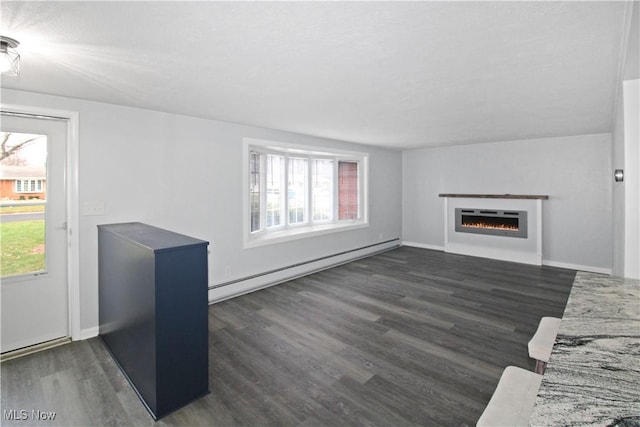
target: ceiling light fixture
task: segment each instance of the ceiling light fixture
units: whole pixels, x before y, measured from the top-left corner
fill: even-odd
[[[11,38],[4,36],[0,36],[0,72],[2,75],[13,76],[17,76],[20,72],[20,56],[16,50],[19,42]]]

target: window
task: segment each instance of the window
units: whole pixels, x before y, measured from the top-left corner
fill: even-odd
[[[303,224],[308,223],[308,214],[307,210],[309,189],[308,188],[308,158],[290,157],[288,160],[288,179],[287,183],[288,205],[288,223],[292,225]]]
[[[266,227],[271,228],[281,226],[284,220],[283,216],[284,210],[284,156],[269,154],[266,157],[266,221]]]
[[[353,162],[341,161],[338,166],[339,192],[338,198],[339,202],[339,211],[338,216],[339,220],[346,220],[358,218],[358,162]]]
[[[42,193],[44,188],[42,179],[16,179],[15,182],[15,193]]]
[[[247,215],[246,245],[250,246],[303,237],[310,233],[317,234],[353,227],[367,226],[366,203],[366,165],[368,158],[367,154],[340,151],[332,152],[288,145],[279,146],[270,142],[246,139],[248,192],[246,209]]]
[[[334,161],[325,159],[314,159],[312,163],[313,164],[312,183],[312,191],[313,201],[312,205],[313,209],[313,220],[318,222],[329,221],[333,220],[333,194],[334,190],[333,181],[334,170],[333,169]]]
[[[250,198],[251,220],[251,231],[253,232],[260,229],[260,181],[261,183],[260,174],[260,154],[251,152],[250,157]]]

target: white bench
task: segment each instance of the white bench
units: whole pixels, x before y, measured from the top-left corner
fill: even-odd
[[[553,317],[543,317],[539,324],[536,332],[528,344],[529,356],[536,360],[535,373],[543,374],[550,357],[557,335],[561,320]]]
[[[508,366],[503,372],[496,388],[488,404],[483,413],[477,422],[476,427],[488,427],[507,426],[511,427],[528,426],[530,417],[543,376],[524,369],[512,366]]]

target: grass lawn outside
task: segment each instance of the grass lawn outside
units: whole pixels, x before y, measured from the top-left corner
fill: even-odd
[[[43,212],[45,211],[45,204],[35,205],[13,206],[4,206],[0,207],[0,214],[26,213],[30,213]]]
[[[0,276],[4,277],[8,276],[31,273],[45,270],[45,224],[44,220],[36,220],[34,221],[18,221],[14,222],[0,223]]]

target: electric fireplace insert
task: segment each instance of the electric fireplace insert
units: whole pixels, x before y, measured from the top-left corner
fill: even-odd
[[[455,231],[460,232],[520,238],[527,238],[527,211],[509,210],[475,209],[460,208],[455,208]]]

